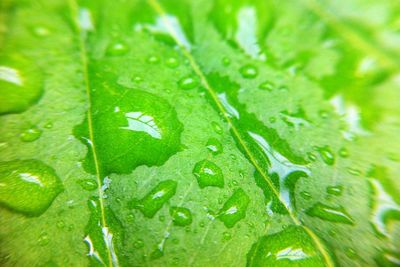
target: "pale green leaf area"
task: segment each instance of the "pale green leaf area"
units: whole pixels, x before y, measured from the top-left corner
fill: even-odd
[[[400,2],[391,0],[316,1],[182,0],[81,1],[73,0],[4,0],[0,4],[0,266],[373,266],[400,266]]]

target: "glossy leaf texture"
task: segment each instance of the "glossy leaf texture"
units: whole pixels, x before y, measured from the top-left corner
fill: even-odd
[[[400,3],[396,1],[353,0],[349,1],[314,0],[288,1],[266,0],[114,0],[5,0],[0,2],[0,265],[5,266],[376,266],[399,266],[400,260]]]

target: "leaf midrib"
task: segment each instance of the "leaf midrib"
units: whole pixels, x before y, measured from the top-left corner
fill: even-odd
[[[88,72],[87,47],[86,49],[85,39],[83,37],[84,33],[81,28],[77,20],[78,16],[79,7],[76,0],[69,0],[69,3],[71,11],[71,19],[74,23],[77,30],[79,34],[79,40],[80,58],[82,66],[87,99],[89,103],[87,114],[88,127],[89,135],[89,140],[88,145],[92,148],[93,160],[95,167],[98,194],[99,198],[100,209],[102,229],[104,228],[108,228],[106,218],[104,206],[101,175],[96,150],[94,139],[94,135],[92,115],[92,99],[90,87],[90,82]],[[112,258],[112,254],[110,249],[107,245],[106,247],[108,258],[108,266],[112,267],[114,266]],[[118,266],[118,262],[116,265]]]
[[[194,72],[199,76],[202,83],[218,108],[221,111],[222,115],[230,127],[240,144],[244,149],[252,164],[262,176],[274,194],[276,196],[286,209],[293,222],[297,225],[303,227],[308,234],[317,246],[323,257],[327,266],[333,267],[334,264],[329,254],[316,234],[309,228],[301,223],[299,219],[294,215],[281,198],[279,193],[269,178],[265,174],[262,169],[258,164],[250,150],[245,143],[243,139],[227,114],[214,89],[208,83],[207,79],[192,55],[180,41],[175,32],[161,4],[156,1],[158,0],[146,0],[150,5],[161,17],[165,24],[167,29],[176,42],[186,58],[187,58]]]

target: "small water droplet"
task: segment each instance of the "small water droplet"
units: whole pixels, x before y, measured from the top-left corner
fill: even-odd
[[[243,65],[239,70],[243,78],[250,79],[254,78],[258,75],[258,71],[256,67],[252,65]]]
[[[42,233],[38,239],[38,242],[39,246],[46,246],[49,242],[49,240],[50,242],[49,237],[47,233]]]
[[[307,155],[307,156],[309,160],[314,162],[317,158],[312,152],[308,152]]]
[[[222,64],[225,66],[229,66],[231,62],[229,58],[225,57],[222,59]]]
[[[97,182],[95,180],[91,179],[80,179],[82,180],[78,180],[77,182],[83,189],[87,191],[91,191],[97,189],[98,187]]]
[[[361,175],[361,171],[357,169],[353,168],[349,168],[351,167],[347,168],[348,173],[355,176],[359,176]]]
[[[177,68],[179,66],[179,62],[175,57],[171,57],[167,59],[166,62],[166,66],[170,68]]]
[[[139,239],[134,242],[134,246],[136,249],[143,248],[144,246],[144,241],[141,239]]]
[[[235,190],[231,197],[226,201],[222,208],[218,213],[217,218],[223,222],[226,227],[231,228],[242,219],[246,217],[246,211],[250,200],[247,194],[243,190],[239,188],[239,189]]]
[[[348,150],[345,148],[341,148],[338,153],[340,157],[347,158],[349,155]]]
[[[57,222],[56,225],[59,229],[61,229],[65,228],[65,222],[61,220]]]
[[[223,235],[223,240],[230,240],[232,237],[232,235],[228,232],[224,232]]]
[[[198,84],[197,80],[191,76],[187,76],[182,78],[178,81],[178,86],[181,88],[186,90],[195,88]]]
[[[344,186],[339,185],[335,185],[337,186],[329,186],[326,188],[326,192],[329,194],[333,195],[338,196],[342,195],[343,187]]]
[[[322,110],[320,111],[319,112],[319,116],[324,119],[328,118],[329,115],[327,111]]]
[[[133,79],[133,80],[135,83],[139,83],[143,81],[143,79],[141,77],[137,76],[136,75]]]
[[[310,193],[306,191],[302,191],[301,193],[300,191],[300,195],[303,199],[310,200],[312,197]]]
[[[153,64],[155,64],[159,62],[159,58],[157,56],[151,55],[153,56],[149,56],[147,59],[147,62]]]
[[[206,146],[209,151],[214,155],[218,155],[218,154],[222,153],[223,150],[222,145],[218,139],[214,138],[210,138],[207,142]]]
[[[51,34],[50,30],[46,27],[42,26],[35,26],[37,27],[33,27],[32,30],[33,34],[38,37],[45,37]]]
[[[274,86],[271,82],[267,81],[266,81],[262,83],[258,86],[259,88],[260,89],[269,91],[273,91],[272,90]]]
[[[124,42],[120,41],[113,41],[115,42],[111,42],[107,48],[106,53],[106,55],[111,56],[118,56],[125,55],[129,50],[129,48]]]
[[[196,163],[192,173],[193,173],[197,180],[200,187],[201,188],[203,188],[209,186],[213,186],[222,188],[224,185],[224,178],[222,172],[222,170],[214,163],[208,160],[203,160]]]
[[[333,165],[335,163],[335,159],[334,155],[328,145],[323,147],[317,147],[316,149],[319,153],[322,160],[328,165]]]
[[[352,259],[356,259],[358,255],[357,254],[355,250],[352,248],[349,247],[345,248],[345,253],[348,257]]]
[[[317,202],[317,203],[307,210],[306,209],[306,213],[310,216],[319,218],[328,221],[347,224],[353,225],[355,223],[354,222],[350,215],[346,212],[344,208],[340,206],[336,207],[332,207],[319,202]]]
[[[174,224],[180,226],[186,226],[192,223],[192,215],[189,209],[181,207],[171,207],[170,210],[170,215],[172,216]]]
[[[176,191],[177,183],[172,180],[166,180],[161,182],[152,189],[146,196],[139,200],[133,199],[129,204],[130,207],[141,211],[145,217],[150,218],[154,217],[154,216],[171,197],[175,195]]]
[[[14,160],[16,161],[0,162],[0,204],[12,210],[33,216],[38,216],[45,212],[59,193],[63,190],[63,187],[61,181],[52,168],[38,160]]]
[[[42,134],[42,130],[39,129],[35,126],[26,130],[20,135],[20,139],[24,142],[32,142],[40,138],[41,134]]]
[[[221,126],[216,122],[212,122],[211,124],[214,131],[215,132],[218,134],[222,134],[223,132],[223,130]]]
[[[46,123],[43,127],[46,129],[50,129],[53,128],[53,123],[51,122]]]

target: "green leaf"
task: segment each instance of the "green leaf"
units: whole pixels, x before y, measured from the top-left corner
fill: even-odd
[[[0,264],[4,266],[398,266],[400,261],[400,137],[400,4],[395,1],[339,1],[159,0],[108,1],[104,0],[54,0],[50,1],[6,0],[0,2],[0,208]]]

